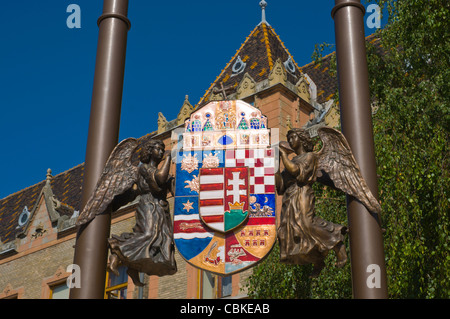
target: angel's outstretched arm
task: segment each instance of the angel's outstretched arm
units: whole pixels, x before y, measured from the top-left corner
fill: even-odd
[[[282,178],[280,170],[278,170],[275,174],[275,184],[277,191],[278,194],[281,195],[284,193],[285,189],[284,190],[284,185],[283,178]]]
[[[170,175],[167,182],[168,182],[169,190],[172,196],[174,197],[175,195],[175,179],[174,177]]]
[[[165,159],[163,159],[163,163],[160,169],[158,169],[155,173],[155,179],[159,186],[163,185],[167,182],[170,168],[171,155],[169,151],[165,153]]]
[[[277,169],[275,173],[275,184],[277,191],[278,194],[280,195],[284,193],[284,186],[283,180],[281,174],[281,159],[278,157],[276,160]]]
[[[281,162],[283,162],[286,171],[291,175],[295,177],[298,175],[299,171],[299,167],[292,162],[288,157],[286,151],[281,148],[279,149],[280,155],[280,157],[278,161],[278,169],[276,173],[275,174],[275,184],[277,191],[278,194],[280,195],[284,194],[285,190],[285,183],[283,175],[281,171]]]
[[[299,173],[299,169],[298,165],[294,164],[288,157],[287,153],[283,150],[280,147],[280,156],[286,170],[293,176],[297,176]]]

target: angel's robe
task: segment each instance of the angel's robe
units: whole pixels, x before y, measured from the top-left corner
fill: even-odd
[[[277,232],[280,245],[280,261],[285,263],[296,264],[321,264],[329,251],[339,243],[344,241],[345,226],[339,225],[325,220],[315,215],[315,197],[312,185],[316,178],[317,163],[318,159],[317,154],[312,152],[302,154],[293,158],[292,161],[298,168],[298,176],[293,176],[285,169],[281,174],[281,185],[277,185],[278,195],[283,194],[280,222]]]
[[[113,252],[121,256],[121,260],[128,267],[147,274],[161,276],[174,274],[177,270],[174,254],[175,250],[173,240],[173,232],[169,205],[166,199],[168,188],[170,185],[170,181],[160,187],[156,181],[155,176],[156,168],[152,167],[141,166],[139,169],[139,175],[137,183],[140,197],[136,210],[136,224],[133,229],[133,233],[123,233],[119,236],[113,235],[109,242]]]

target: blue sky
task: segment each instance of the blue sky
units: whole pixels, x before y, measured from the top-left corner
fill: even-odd
[[[102,14],[103,0],[49,0],[41,1],[24,0],[20,1],[5,1],[0,12],[1,47],[0,54],[0,103],[2,111],[0,118],[0,199],[44,180],[48,167],[56,175],[84,162],[90,111],[98,32],[97,19]],[[132,24],[128,37],[120,133],[120,140],[129,137],[140,137],[157,129],[157,115],[161,110],[169,121],[176,117],[187,94],[191,104],[195,105],[261,19],[259,0],[196,1],[164,1],[130,0],[128,16]],[[302,1],[294,0],[267,0],[266,19],[281,38],[299,66],[310,63],[315,44],[326,42],[335,44],[334,23],[330,14],[335,2],[331,0]],[[66,21],[70,13],[65,11],[70,4],[77,4],[81,10],[81,28],[68,28]],[[366,36],[376,30],[366,28]]]

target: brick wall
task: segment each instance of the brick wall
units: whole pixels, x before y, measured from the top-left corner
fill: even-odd
[[[73,247],[75,240],[74,238],[66,241],[61,241],[57,244],[10,260],[10,261],[0,264],[0,292],[4,290],[8,284],[14,289],[24,288],[22,298],[27,299],[37,299],[41,298],[43,280],[53,277],[60,267],[66,269],[68,265],[73,263],[73,255],[74,251]]]

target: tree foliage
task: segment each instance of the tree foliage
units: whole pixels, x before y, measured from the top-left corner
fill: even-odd
[[[450,2],[437,0],[391,1],[383,0],[378,3],[387,7],[389,14],[389,27],[379,32],[384,55],[377,54],[377,44],[368,44],[368,62],[370,73],[370,87],[373,101],[379,108],[374,118],[374,132],[379,180],[380,198],[383,208],[383,218],[386,230],[385,249],[390,296],[396,298],[450,298],[449,214],[450,200],[449,137],[450,103],[449,97],[450,61],[450,43],[448,39]]]
[[[387,9],[388,25],[376,33],[373,41],[367,41],[367,52],[372,103],[377,110],[373,117],[379,191],[382,208],[382,224],[385,229],[384,240],[389,298],[450,298],[450,225],[449,218],[450,196],[449,138],[450,106],[449,96],[450,64],[450,47],[449,34],[450,2],[443,0],[377,0],[378,5]],[[309,279],[310,266],[295,266],[283,265],[278,262],[278,252],[276,247],[270,256],[256,268],[248,282],[249,296],[261,298],[351,298],[351,282],[349,265],[341,269],[333,268],[335,253],[330,253],[326,267],[318,278]],[[346,225],[345,200],[344,195],[315,185],[318,215],[326,219]]]

